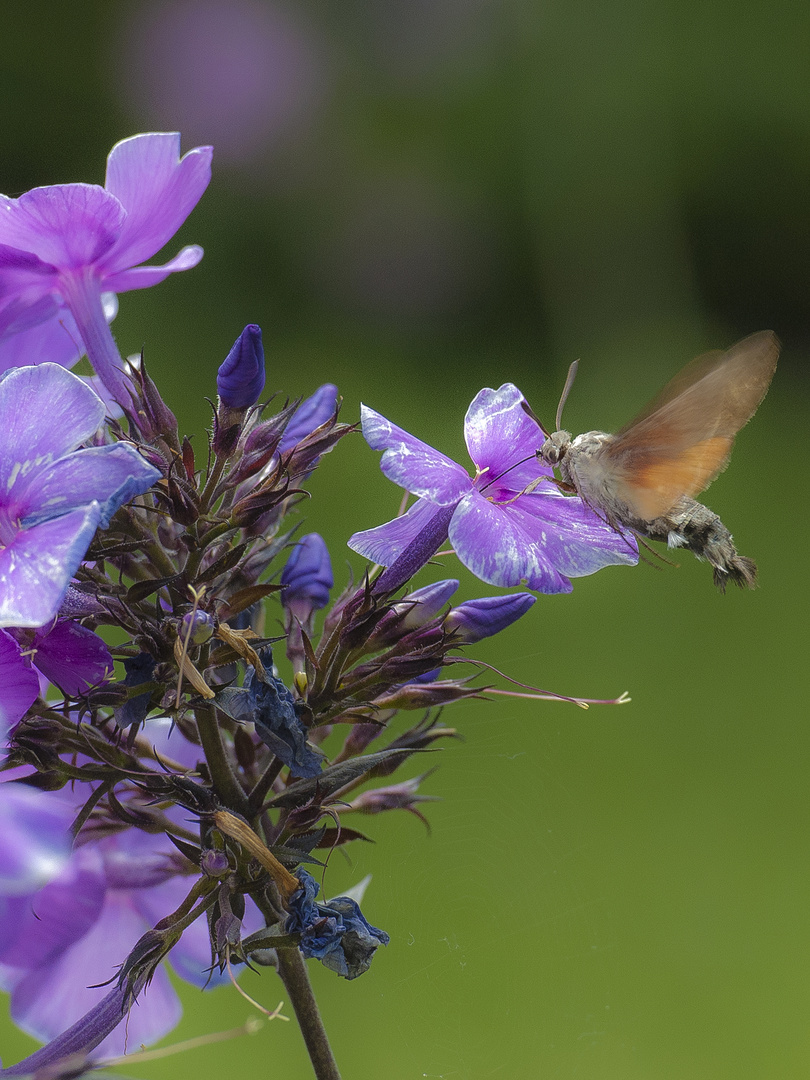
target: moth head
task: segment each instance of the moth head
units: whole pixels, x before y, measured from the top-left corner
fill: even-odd
[[[556,465],[566,454],[571,441],[571,434],[563,430],[559,430],[548,436],[538,452],[538,457],[546,464],[550,466]]]

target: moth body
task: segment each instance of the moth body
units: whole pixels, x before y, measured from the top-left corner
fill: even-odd
[[[737,553],[731,534],[716,514],[693,498],[725,468],[736,433],[750,419],[766,392],[775,369],[779,348],[775,334],[766,330],[743,340],[724,353],[708,355],[689,364],[642,414],[616,434],[593,431],[574,437],[562,429],[547,436],[537,455],[545,464],[558,467],[561,481],[616,528],[624,528],[673,548],[684,547],[712,566],[715,584],[723,591],[729,581],[749,589],[756,586],[756,564]]]

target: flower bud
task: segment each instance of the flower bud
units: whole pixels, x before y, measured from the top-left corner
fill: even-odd
[[[245,409],[257,402],[265,384],[265,371],[261,329],[255,324],[248,324],[239,336],[217,372],[217,389],[221,403],[229,409]]]
[[[441,609],[458,588],[459,582],[454,579],[446,579],[417,589],[392,606],[374,630],[368,641],[369,650],[384,647],[392,644],[407,633],[426,625]]]
[[[326,606],[329,600],[330,591],[334,583],[330,557],[325,543],[319,534],[313,533],[304,536],[295,544],[280,579],[284,588],[281,597],[282,604],[302,625],[307,623],[313,612]]]
[[[179,636],[182,641],[188,639],[189,644],[200,645],[208,641],[212,636],[216,628],[216,620],[209,614],[198,610],[184,615],[181,621]]]
[[[451,610],[444,621],[444,628],[447,634],[453,636],[456,642],[463,644],[470,644],[499,633],[521,617],[535,603],[536,597],[526,592],[495,597],[486,597],[466,602]]]
[[[334,384],[324,384],[312,395],[301,403],[285,429],[279,448],[280,453],[286,452],[332,417],[336,412],[338,391]]]

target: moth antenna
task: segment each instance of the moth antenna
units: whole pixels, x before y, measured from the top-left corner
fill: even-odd
[[[579,360],[575,360],[569,367],[568,373],[558,406],[555,418],[555,430],[558,431],[562,430],[561,426],[562,412],[575,379],[578,368]]]
[[[544,436],[548,437],[549,433],[527,401],[523,398],[520,403],[522,410],[537,424]]]

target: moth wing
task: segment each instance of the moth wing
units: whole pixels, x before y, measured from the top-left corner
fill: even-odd
[[[743,340],[724,353],[707,354],[688,364],[641,414],[618,432],[600,453],[604,467],[613,473],[617,495],[643,520],[651,520],[667,512],[681,495],[694,496],[707,487],[726,466],[737,432],[749,421],[766,393],[776,366],[780,343],[771,331],[762,331]]]

